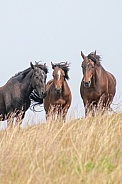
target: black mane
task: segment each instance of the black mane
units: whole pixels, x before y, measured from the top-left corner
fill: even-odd
[[[22,79],[23,78],[30,72],[32,68],[30,67],[26,69],[17,73],[13,76],[12,75],[11,79],[15,77],[19,77],[17,76],[22,75]],[[47,74],[48,73],[48,69],[46,65],[45,64],[43,65],[44,64],[39,64],[39,62],[35,62],[35,65],[33,65],[41,69],[42,70]]]
[[[17,73],[8,80],[8,82],[17,78],[18,81],[19,79],[20,83],[22,79],[31,71],[31,67],[28,68],[23,71],[21,71]]]
[[[54,70],[54,67],[58,66],[60,68],[64,71],[65,75],[65,77],[68,81],[69,78],[68,73],[70,64],[66,62],[62,62],[58,63],[55,63],[53,67]]]
[[[100,65],[101,63],[100,64],[101,60],[101,56],[99,55],[95,55],[94,57],[94,52],[92,52],[87,56],[89,60],[90,58],[95,64]]]
[[[47,74],[48,73],[48,69],[45,63],[44,65],[42,64],[38,64],[41,62],[35,62],[35,66],[39,67],[41,69]]]

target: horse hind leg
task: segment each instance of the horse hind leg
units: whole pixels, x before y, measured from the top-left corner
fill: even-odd
[[[97,111],[100,112],[98,113],[102,115],[106,112],[109,112],[110,110],[110,106],[112,102],[112,100],[111,96],[106,96],[104,93],[100,98],[98,103],[97,106]]]

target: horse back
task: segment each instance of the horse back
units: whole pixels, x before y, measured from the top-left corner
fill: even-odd
[[[108,84],[108,93],[113,95],[114,97],[116,90],[116,80],[114,76],[114,75],[109,72],[107,72]]]
[[[0,114],[2,114],[6,113],[5,102],[4,97],[5,91],[4,86],[2,87],[0,87]]]

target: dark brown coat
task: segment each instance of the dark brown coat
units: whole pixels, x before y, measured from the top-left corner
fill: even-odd
[[[116,80],[114,76],[109,72],[105,70],[102,66],[100,62],[100,56],[98,55],[96,55],[96,50],[95,52],[90,54],[87,56],[85,56],[81,51],[81,55],[83,59],[82,66],[83,74],[83,78],[81,82],[80,91],[81,97],[83,100],[84,105],[85,109],[85,114],[86,116],[91,110],[94,116],[95,109],[103,109],[101,110],[109,109],[115,95],[116,89]]]

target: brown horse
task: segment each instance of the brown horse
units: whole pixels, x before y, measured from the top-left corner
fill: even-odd
[[[65,120],[67,112],[71,104],[72,98],[71,92],[66,80],[66,79],[68,80],[69,79],[68,74],[69,68],[69,64],[65,63],[62,63],[54,64],[51,62],[52,67],[53,71],[53,79],[48,82],[46,86],[47,95],[46,96],[44,99],[44,107],[46,114],[46,119],[49,117],[54,120],[56,120],[58,117],[64,120]]]
[[[43,99],[45,95],[46,80],[47,74],[47,69],[46,65],[44,65],[38,64],[34,65],[31,63],[30,62],[30,67],[10,78],[6,84],[4,86],[0,87],[0,121],[8,120],[8,124],[11,126],[13,126],[13,121],[16,116],[16,123],[19,123],[19,125],[21,124],[22,120],[24,117],[25,113],[30,106],[31,102],[30,95],[31,94],[33,90],[37,93],[43,104]]]
[[[84,55],[82,51],[81,54],[81,55],[83,59],[82,66],[83,78],[81,82],[80,89],[81,99],[82,97],[85,109],[85,115],[86,115],[91,111],[93,116],[95,115],[96,109],[102,110],[102,112],[106,109],[108,111],[115,95],[116,89],[116,80],[114,76],[103,68],[100,62],[101,61],[101,57],[98,55],[96,55],[96,51],[93,53],[91,53],[87,56]]]

